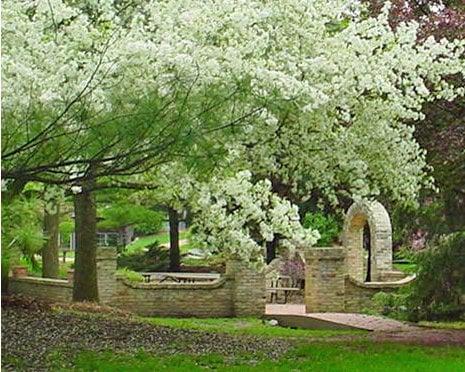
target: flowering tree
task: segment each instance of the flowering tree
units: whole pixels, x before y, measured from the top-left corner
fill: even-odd
[[[289,41],[289,48],[285,48],[285,58],[270,58],[270,70],[281,73],[281,79],[267,79],[282,94],[268,104],[262,115],[262,121],[250,126],[242,141],[231,145],[231,152],[237,161],[261,176],[271,179],[274,191],[298,203],[312,196],[321,197],[336,205],[342,197],[356,198],[384,196],[396,201],[415,200],[422,186],[430,185],[424,153],[413,138],[414,127],[406,124],[423,118],[421,110],[423,104],[437,98],[453,99],[457,93],[463,93],[463,87],[455,89],[441,77],[463,71],[463,42],[449,42],[429,38],[419,44],[417,40],[417,23],[402,24],[395,30],[389,25],[387,8],[376,19],[346,14],[336,6],[333,11],[327,9],[319,21],[309,21],[309,17],[295,20],[292,25],[279,23],[277,45],[283,40]],[[312,28],[302,30],[306,22],[321,22],[316,30]],[[291,32],[305,36],[305,40],[292,39]],[[327,27],[336,21],[336,30]],[[293,95],[286,91],[294,86]]]
[[[75,226],[96,226],[91,194],[101,177],[120,176],[141,172],[172,159],[175,154],[191,147],[193,134],[199,140],[222,128],[216,146],[228,146],[234,170],[251,169],[258,178],[270,180],[272,190],[296,202],[318,194],[336,205],[341,197],[373,197],[381,194],[396,200],[414,199],[422,186],[430,184],[424,154],[412,137],[413,129],[404,123],[422,118],[420,110],[424,103],[437,98],[450,99],[463,92],[463,88],[456,88],[443,77],[463,71],[463,42],[435,41],[432,37],[417,43],[418,23],[401,24],[394,30],[389,23],[387,6],[377,18],[367,18],[358,2],[316,0],[311,2],[292,0],[274,2],[217,0],[151,1],[141,5],[107,1],[95,5],[91,2],[70,3],[54,0],[50,1],[4,2],[4,78],[8,99],[2,107],[6,131],[2,148],[2,177],[16,181],[32,179],[52,183],[76,183],[83,190],[77,195],[79,217]],[[82,240],[82,245],[92,247],[94,238]],[[82,272],[82,277],[93,277],[96,271]],[[93,230],[89,229],[82,236],[92,237]]]
[[[345,1],[315,2],[290,1],[270,3],[222,1],[217,7],[192,1],[177,6],[179,23],[187,22],[190,27],[177,30],[188,46],[193,46],[199,39],[211,49],[210,60],[204,64],[214,72],[211,77],[226,80],[232,75],[249,82],[251,94],[246,104],[261,107],[260,116],[243,123],[242,129],[227,146],[230,152],[229,163],[234,169],[250,169],[257,178],[270,179],[273,191],[295,203],[301,203],[310,198],[324,200],[335,206],[343,200],[362,198],[382,197],[399,202],[416,200],[422,187],[433,186],[424,152],[415,140],[413,124],[424,117],[421,111],[424,104],[437,99],[450,100],[463,92],[463,87],[455,88],[445,77],[463,71],[463,41],[437,41],[433,38],[418,39],[419,23],[401,23],[394,29],[390,22],[388,4],[376,18],[368,18],[362,5],[356,3],[350,9]],[[196,58],[201,54],[194,47],[189,54]],[[206,33],[196,32],[199,27],[205,27]],[[207,18],[210,25],[202,26]],[[270,251],[276,249],[270,243]]]
[[[74,298],[80,300],[94,300],[98,297],[96,279],[95,256],[96,211],[93,192],[103,187],[126,187],[123,177],[144,172],[152,167],[171,161],[174,156],[186,150],[199,137],[210,131],[235,125],[242,117],[242,110],[231,111],[225,102],[233,102],[239,89],[211,84],[207,82],[173,70],[168,62],[171,57],[155,58],[151,53],[170,37],[168,28],[155,33],[145,24],[144,11],[135,4],[126,5],[111,1],[97,4],[90,2],[70,3],[58,0],[46,1],[4,2],[3,43],[3,78],[5,98],[2,107],[2,177],[8,195],[15,196],[30,180],[51,184],[72,185],[71,189],[75,194],[76,234],[77,245]],[[173,47],[180,43],[173,40]]]
[[[465,96],[460,96],[450,101],[444,99],[426,103],[422,108],[426,118],[416,125],[414,136],[423,149],[427,150],[427,163],[433,166],[432,174],[439,192],[425,191],[420,199],[420,208],[400,209],[396,214],[403,217],[398,222],[398,230],[404,230],[403,238],[407,241],[412,239],[412,244],[425,241],[426,234],[430,241],[439,233],[445,233],[465,229],[465,191],[462,181],[465,177],[465,169],[461,166],[465,161],[465,154],[462,150],[465,146],[465,129],[463,125],[463,118],[465,114]],[[438,1],[410,0],[395,0],[390,11],[389,20],[393,28],[404,22],[413,20],[419,24],[418,40],[420,44],[429,37],[434,37],[437,41],[445,37],[449,40],[458,39],[465,39],[465,9],[463,1],[451,0]],[[465,86],[465,77],[460,73],[447,78],[457,86]],[[379,1],[369,1],[373,13],[379,12],[382,6]],[[438,226],[438,221],[442,221]]]
[[[277,234],[280,238],[280,246],[292,251],[297,247],[304,247],[313,245],[319,237],[318,232],[310,229],[305,229],[301,226],[297,207],[286,200],[273,193],[271,183],[267,180],[253,182],[252,174],[246,170],[223,180],[215,179],[202,189],[195,207],[196,217],[195,231],[197,240],[204,247],[227,257],[245,261],[258,268],[264,263],[266,242],[272,242]]]

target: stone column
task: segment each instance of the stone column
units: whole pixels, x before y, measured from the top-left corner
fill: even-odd
[[[306,270],[305,271],[305,304],[307,313],[318,312],[344,312],[344,293],[345,249],[342,247],[318,248],[310,248],[305,251]]]
[[[117,266],[116,258],[117,258],[116,248],[112,247],[98,247],[96,259],[97,263],[97,278],[99,298],[99,302],[106,305],[111,304],[114,295],[116,290],[116,279],[115,274]]]
[[[264,272],[258,272],[248,267],[247,263],[239,261],[228,261],[226,265],[226,275],[229,279],[234,280],[232,292],[233,315],[238,316],[261,316],[265,314],[266,294],[265,276]]]

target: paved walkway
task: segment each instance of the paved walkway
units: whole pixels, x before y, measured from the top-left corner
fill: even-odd
[[[316,319],[336,324],[340,324],[356,328],[372,331],[381,331],[388,332],[409,331],[418,330],[418,327],[399,321],[378,316],[367,315],[354,313],[305,313],[305,305],[295,304],[287,304],[283,305],[277,304],[266,304],[266,316],[292,315],[307,318]]]

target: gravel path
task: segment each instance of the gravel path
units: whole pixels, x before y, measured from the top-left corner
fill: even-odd
[[[166,354],[183,353],[196,354],[217,353],[228,356],[232,356],[243,353],[255,355],[264,355],[269,358],[277,358],[289,349],[291,344],[284,340],[243,336],[237,337],[229,335],[156,326],[122,318],[111,318],[87,314],[75,314],[68,312],[62,312],[24,309],[20,308],[4,308],[2,312],[2,370],[13,370],[7,360],[18,359],[23,361],[25,370],[37,371],[46,370],[48,354],[56,349],[72,358],[81,350],[128,352],[144,349],[157,354]]]

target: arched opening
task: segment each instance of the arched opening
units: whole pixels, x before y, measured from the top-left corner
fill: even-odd
[[[349,276],[361,282],[379,281],[385,272],[392,270],[392,257],[391,226],[389,216],[384,207],[379,202],[366,202],[362,203],[354,203],[348,210],[344,224],[344,245],[347,249],[346,266],[346,271]]]
[[[370,228],[368,223],[365,223],[363,230],[363,246],[365,255],[365,260],[364,264],[366,273],[365,276],[365,282],[371,282],[371,266],[372,256],[371,241],[371,237]]]

